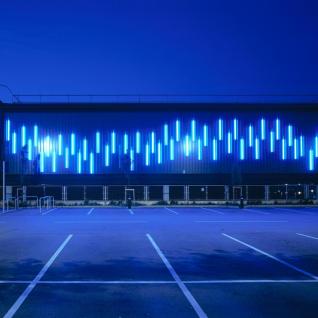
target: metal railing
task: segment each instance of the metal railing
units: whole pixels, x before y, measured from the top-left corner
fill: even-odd
[[[38,203],[42,208],[49,203],[44,198],[52,197],[61,204],[69,202],[76,201],[80,204],[99,202],[103,204],[122,201],[126,201],[126,195],[128,190],[133,191],[135,201],[145,202],[149,201],[166,203],[177,202],[212,202],[223,203],[237,201],[242,197],[249,203],[263,203],[267,204],[274,203],[303,202],[314,201],[318,200],[318,185],[314,184],[283,184],[279,185],[128,185],[53,185],[25,186],[25,191],[22,198],[30,197],[41,198]],[[11,192],[15,193],[14,186]]]
[[[20,201],[24,202],[31,201],[35,201],[36,203],[36,207],[39,208],[39,200],[38,196],[27,196],[21,195],[23,196],[18,196],[17,199],[17,208],[20,208]]]

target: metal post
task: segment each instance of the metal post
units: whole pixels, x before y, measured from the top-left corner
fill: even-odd
[[[2,179],[3,183],[3,199],[2,197],[3,201],[3,214],[5,211],[5,206],[6,194],[5,179],[5,161],[3,161],[3,181]]]

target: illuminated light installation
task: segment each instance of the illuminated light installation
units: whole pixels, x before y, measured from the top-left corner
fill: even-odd
[[[197,121],[193,120],[191,122],[191,138],[193,142],[196,140],[196,122]]]
[[[193,118],[189,120],[172,119],[150,130],[117,131],[100,128],[90,133],[86,131],[84,137],[80,132],[55,129],[45,129],[40,123],[27,125],[22,122],[19,126],[10,118],[5,119],[4,135],[6,156],[11,156],[7,159],[19,162],[21,155],[22,148],[26,146],[27,156],[28,161],[40,158],[40,173],[91,173],[89,174],[112,172],[120,160],[120,156],[124,153],[129,154],[131,162],[130,169],[135,172],[144,171],[149,171],[158,164],[163,167],[170,162],[169,167],[172,172],[175,165],[185,165],[198,167],[234,161],[245,161],[252,165],[255,160],[263,162],[271,159],[271,164],[281,161],[293,161],[304,162],[307,171],[312,171],[316,168],[315,160],[318,160],[318,135],[311,136],[300,132],[298,127],[289,123],[285,123],[278,118],[260,118],[252,122],[245,123],[243,119],[218,117],[213,119],[208,123]],[[15,173],[19,173],[16,167]],[[238,142],[234,142],[236,137]]]
[[[174,148],[174,139],[171,138],[170,141],[170,160],[173,161],[175,157],[174,156],[174,151],[175,153]]]
[[[233,139],[236,141],[238,138],[238,120],[235,118],[233,121],[233,132],[234,130],[233,135]]]
[[[202,150],[201,139],[198,139],[198,147],[197,145],[198,151],[198,160],[201,161],[202,159]]]
[[[204,147],[208,147],[208,126],[205,124],[203,127],[203,145]]]
[[[12,137],[12,154],[16,154],[17,152],[17,136],[16,132],[13,132]]]
[[[77,173],[80,174],[82,173],[82,158],[81,153],[79,150],[77,157]]]
[[[90,168],[89,172],[90,170],[90,174],[94,174],[94,153],[92,152],[90,152],[90,157],[89,162]]]
[[[158,142],[157,147],[157,160],[158,164],[162,164],[162,146],[160,142]]]
[[[139,131],[137,131],[136,134],[136,153],[139,154],[140,154],[141,148],[141,135]]]
[[[230,154],[232,153],[232,136],[231,132],[228,132],[227,137],[227,153]]]
[[[254,139],[253,134],[253,126],[251,125],[249,125],[248,131],[249,147],[253,147],[253,137]]]
[[[128,152],[128,136],[126,132],[124,135],[124,145],[123,149],[124,147],[123,151],[124,149],[124,154],[127,154]]]
[[[75,155],[75,135],[73,132],[71,135],[71,154],[72,156]]]
[[[33,132],[34,130],[33,143],[34,147],[37,147],[38,143],[38,126],[36,125],[34,125]]]
[[[21,129],[21,147],[24,147],[26,144],[26,127],[23,125]]]
[[[109,167],[110,163],[110,154],[109,147],[108,143],[105,147],[105,166],[108,167]]]
[[[244,160],[245,158],[245,141],[242,137],[240,140],[240,160]]]
[[[100,146],[101,142],[100,132],[96,132],[96,153],[99,154],[100,152],[101,144]]]
[[[272,131],[270,131],[270,151],[272,154],[275,150],[275,139],[274,132]]]
[[[168,124],[165,124],[164,127],[164,145],[167,146],[168,146],[169,133],[168,128]]]
[[[261,120],[261,140],[265,140],[266,136],[265,121],[265,120],[263,117]]]
[[[83,160],[86,161],[87,159],[87,141],[86,137],[83,141]]]
[[[62,154],[63,143],[62,138],[62,134],[59,134],[58,137],[58,155],[61,156]]]
[[[155,133],[153,132],[151,132],[151,153],[154,154],[155,152]]]
[[[180,140],[180,120],[176,120],[176,135],[175,137],[177,142],[181,141]]]
[[[314,153],[313,149],[310,149],[309,152],[309,170],[312,171],[314,170]]]
[[[114,154],[116,153],[116,133],[113,131],[111,134],[111,153]]]
[[[10,141],[11,129],[11,122],[10,120],[6,120],[6,125],[5,123],[6,129],[6,133],[5,131],[6,137],[6,141]]]

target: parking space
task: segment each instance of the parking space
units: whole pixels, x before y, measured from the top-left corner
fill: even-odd
[[[69,208],[63,207],[43,215],[33,208],[0,215],[0,315],[7,317],[94,317],[98,316],[117,317],[284,317],[315,317],[317,312],[318,280],[318,233],[316,225],[318,218],[313,209],[295,211],[253,208],[248,209],[209,207],[137,207],[132,209],[133,214],[127,208],[95,207]]]

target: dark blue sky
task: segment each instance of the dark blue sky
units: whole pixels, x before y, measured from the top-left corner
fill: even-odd
[[[318,1],[294,0],[239,1],[235,0],[203,1],[171,1],[69,0],[20,0],[0,1],[0,82],[9,85],[15,93],[54,94],[252,94],[302,93],[318,94]],[[0,88],[2,99],[7,94]]]

